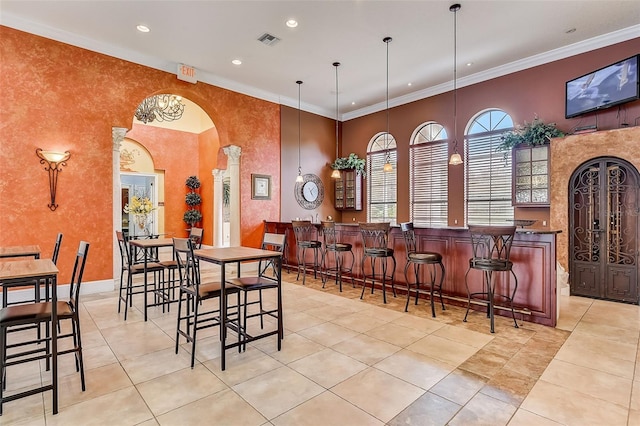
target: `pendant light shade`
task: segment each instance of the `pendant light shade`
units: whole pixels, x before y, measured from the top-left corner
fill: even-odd
[[[304,181],[301,171],[301,87],[302,81],[296,81],[296,84],[298,84],[298,174],[296,178],[296,183],[303,183]]]
[[[333,65],[335,68],[336,95],[336,121],[335,125],[336,141],[335,140],[336,148],[336,159],[340,158],[339,157],[339,109],[338,74],[338,67],[340,66],[340,62],[334,62]],[[331,178],[339,179],[341,176],[340,170],[335,169],[332,171]]]
[[[389,44],[393,39],[390,37],[386,37],[382,40],[386,45],[386,118],[387,130],[385,136],[385,149],[389,149],[389,144],[388,139],[390,135],[389,118]],[[387,151],[386,161],[383,167],[383,172],[393,172],[393,167],[390,161],[390,157]]]
[[[457,13],[460,9],[461,5],[456,3],[456,4],[451,5],[449,10],[454,13],[454,50],[453,73],[453,107],[454,129],[453,152],[448,163],[451,165],[459,165],[463,163],[461,156],[458,152],[457,131]]]

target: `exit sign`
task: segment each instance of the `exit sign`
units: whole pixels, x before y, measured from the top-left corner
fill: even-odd
[[[178,64],[177,75],[178,79],[192,83],[197,83],[197,73],[194,67],[183,64]]]

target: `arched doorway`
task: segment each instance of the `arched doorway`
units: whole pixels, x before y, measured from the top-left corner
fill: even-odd
[[[640,210],[639,191],[640,176],[636,168],[624,160],[613,157],[604,157],[590,160],[576,169],[569,182],[569,252],[571,294],[595,298],[600,298],[638,304],[638,274],[639,214]]]

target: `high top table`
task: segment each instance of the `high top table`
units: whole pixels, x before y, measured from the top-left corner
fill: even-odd
[[[280,252],[240,246],[241,247],[227,247],[195,250],[194,254],[197,259],[219,265],[221,267],[220,280],[221,285],[220,306],[221,342],[221,369],[225,371],[225,351],[227,349],[239,346],[251,341],[277,334],[277,350],[281,351],[281,342],[283,334],[282,301],[281,279],[282,253]],[[277,330],[268,332],[255,336],[249,336],[246,332],[239,329],[236,331],[244,337],[240,341],[227,345],[226,342],[226,329],[229,325],[227,319],[226,286],[226,265],[230,263],[237,263],[237,276],[240,277],[241,273],[241,262],[273,259],[275,265],[277,265],[277,295],[278,325]]]
[[[27,257],[33,257],[37,260],[40,256],[41,250],[39,245],[22,245],[18,246],[12,246],[0,247],[0,258]]]
[[[53,402],[52,403],[53,414],[58,414],[58,388],[57,351],[57,277],[59,270],[51,259],[30,259],[28,260],[19,260],[4,262],[0,262],[0,284],[3,288],[3,292],[6,291],[6,287],[18,285],[25,282],[30,283],[36,280],[44,280],[46,284],[51,286],[50,297],[51,295],[51,322],[49,323],[51,335],[51,362],[52,380],[50,384],[46,384],[40,387],[28,390],[8,396],[3,396],[0,389],[1,402],[4,403],[40,392],[51,390]]]

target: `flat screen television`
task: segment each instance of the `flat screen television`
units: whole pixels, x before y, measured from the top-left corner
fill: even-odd
[[[638,70],[639,54],[605,67],[585,75],[566,82],[565,118],[570,118],[635,100],[640,98]]]

